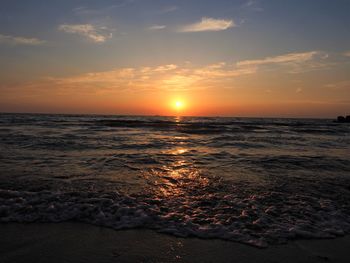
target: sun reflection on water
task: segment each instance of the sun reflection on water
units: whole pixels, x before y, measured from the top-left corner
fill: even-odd
[[[174,120],[176,123],[180,123],[182,119],[182,117],[180,116],[176,116],[175,115]]]
[[[190,196],[193,189],[202,188],[208,185],[209,182],[207,178],[201,176],[200,171],[184,154],[189,151],[187,148],[176,148],[168,152],[174,156],[174,161],[168,165],[164,165],[157,169],[152,169],[148,171],[146,176],[149,184],[151,183],[154,194],[160,198],[182,197],[185,198]]]
[[[174,155],[180,155],[185,153],[189,151],[188,149],[184,148],[176,148],[178,149],[171,150],[170,153]]]
[[[143,171],[143,178],[145,179],[148,186],[146,191],[154,198],[160,200],[173,200],[177,199],[180,203],[185,202],[185,203],[194,198],[193,194],[199,193],[204,194],[210,183],[208,177],[203,175],[203,171],[194,163],[192,152],[194,150],[185,146],[191,145],[190,136],[176,133],[169,140],[172,146],[170,149],[162,150],[161,149],[160,154],[165,157],[161,162],[161,163]],[[176,116],[172,118],[177,128],[181,128],[184,125],[182,116]]]

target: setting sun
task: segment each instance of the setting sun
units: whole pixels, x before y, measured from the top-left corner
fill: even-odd
[[[175,104],[175,108],[178,110],[182,109],[184,105],[182,101],[176,101]]]

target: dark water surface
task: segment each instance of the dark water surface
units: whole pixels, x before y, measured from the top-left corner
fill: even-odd
[[[335,123],[331,120],[295,119],[211,118],[147,117],[68,115],[0,114],[0,222],[57,222],[74,220],[111,227],[116,229],[142,227],[180,236],[191,236],[228,239],[258,246],[281,243],[294,238],[327,238],[350,233],[350,125]]]

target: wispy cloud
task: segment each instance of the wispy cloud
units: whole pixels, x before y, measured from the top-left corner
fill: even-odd
[[[307,61],[311,59],[315,56],[319,54],[319,52],[317,51],[309,51],[311,52],[294,53],[290,53],[278,56],[271,57],[267,57],[262,59],[254,60],[247,60],[241,61],[237,63],[238,66],[257,65],[269,64],[298,63]]]
[[[327,88],[329,88],[335,90],[346,90],[350,91],[350,80],[343,80],[345,81],[340,81],[332,83],[329,83],[324,86]]]
[[[181,27],[179,30],[181,32],[192,32],[213,31],[220,31],[228,29],[236,26],[235,22],[233,20],[225,19],[217,19],[213,18],[203,17],[201,21]]]
[[[32,38],[20,37],[16,36],[4,35],[0,34],[0,43],[10,44],[15,45],[26,45],[35,46],[44,44],[46,41],[41,40],[36,38]]]
[[[26,86],[35,93],[44,90],[48,87],[52,87],[62,94],[71,92],[88,93],[109,93],[114,94],[126,92],[155,91],[176,91],[201,90],[222,87],[229,88],[233,87],[233,80],[242,76],[252,75],[262,70],[261,65],[272,64],[278,66],[281,62],[284,67],[287,62],[287,70],[294,69],[292,64],[288,64],[297,62],[299,66],[305,68],[313,59],[315,55],[313,52],[293,53],[257,60],[247,60],[234,63],[221,62],[202,66],[196,66],[190,63],[185,63],[180,65],[170,64],[148,67],[135,67],[119,68],[101,72],[93,72],[67,77],[50,77]],[[300,89],[296,89],[296,94],[303,91]],[[286,70],[283,67],[275,70]],[[347,82],[339,85],[346,86]]]
[[[239,67],[248,67],[271,66],[285,66],[289,67],[289,72],[292,73],[300,73],[300,72],[325,68],[328,64],[323,61],[328,58],[328,54],[320,51],[308,51],[310,52],[290,53],[272,57],[267,57],[262,59],[252,60],[246,60],[238,62],[237,65]]]
[[[304,90],[302,88],[298,88],[295,90],[296,93],[300,93]]]
[[[68,33],[80,35],[85,37],[97,43],[102,43],[106,41],[108,39],[112,37],[112,33],[110,31],[107,27],[98,27],[91,24],[62,24],[57,28],[61,31]]]
[[[24,89],[32,94],[43,93],[49,86],[59,94],[70,94],[71,92],[80,94],[91,93],[105,93],[116,94],[125,92],[156,91],[162,90],[165,91],[175,91],[198,90],[228,86],[226,83],[236,77],[254,73],[255,69],[247,68],[239,69],[232,65],[226,65],[224,62],[200,67],[196,67],[187,63],[180,65],[170,64],[151,67],[120,68],[102,72],[93,72],[67,77],[49,77],[21,86]]]
[[[114,11],[116,11],[113,9],[124,7],[130,4],[134,3],[134,0],[116,0],[114,4],[112,5],[106,6],[102,8],[95,8],[95,9],[87,7],[88,6],[81,6],[77,7],[72,10],[74,14],[81,16],[88,16],[105,15]]]
[[[164,14],[176,11],[177,9],[178,11],[178,7],[176,6],[168,6],[159,11],[160,14]]]
[[[164,25],[153,25],[147,28],[150,30],[159,30],[164,29],[167,27]]]
[[[248,9],[259,12],[264,11],[264,9],[260,7],[258,1],[254,0],[247,0],[242,6],[243,8]]]

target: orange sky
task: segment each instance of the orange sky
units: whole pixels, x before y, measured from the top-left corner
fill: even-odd
[[[309,53],[293,53],[269,59],[271,61],[257,60],[245,61],[229,64],[222,62],[204,66],[196,66],[189,63],[182,65],[169,64],[152,67],[122,68],[99,72],[78,74],[66,77],[45,77],[13,85],[2,93],[2,107],[11,111],[31,112],[70,113],[134,114],[141,115],[161,115],[242,116],[303,116],[307,117],[318,116],[330,117],[344,113],[349,110],[347,83],[325,84],[318,84],[328,80],[329,76],[321,72],[330,72],[328,68],[319,63],[327,63],[328,58],[322,53],[309,54]],[[173,106],[176,101],[183,101],[184,107],[180,110]],[[316,63],[318,68],[314,68]]]
[[[123,6],[115,6],[111,0],[95,1],[85,1],[85,6],[78,6],[72,1],[54,1],[50,4],[35,0],[19,9],[15,0],[7,3],[3,10],[12,20],[11,24],[0,12],[0,112],[85,113],[110,114],[231,116],[318,117],[332,117],[350,114],[350,40],[348,32],[349,17],[346,3],[321,1],[318,6],[307,2],[297,4],[293,1],[280,2],[246,1],[202,1],[200,9],[195,1],[184,1],[172,0],[170,4],[159,5],[152,1],[127,1]],[[174,107],[175,101],[182,101],[185,105],[181,110]],[[37,9],[45,10],[43,18],[38,19]]]

